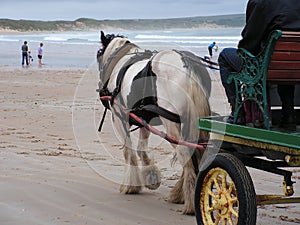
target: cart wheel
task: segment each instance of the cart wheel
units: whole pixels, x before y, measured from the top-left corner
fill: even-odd
[[[220,153],[213,159],[211,164],[204,170],[200,171],[197,178],[197,182],[195,192],[195,212],[198,225],[219,225],[255,225],[257,213],[256,198],[255,190],[249,173],[241,161],[233,155],[226,153]]]

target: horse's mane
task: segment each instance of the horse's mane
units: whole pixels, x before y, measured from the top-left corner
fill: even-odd
[[[117,34],[107,34],[106,33],[105,38],[107,41],[108,42],[103,43],[104,47],[106,48],[113,39],[118,37],[121,38],[128,38],[123,35]]]
[[[129,42],[116,49],[108,58],[106,63],[105,64],[102,73],[103,71],[102,77],[103,81],[107,81],[115,65],[120,59],[121,58],[132,48],[137,47],[135,44]]]

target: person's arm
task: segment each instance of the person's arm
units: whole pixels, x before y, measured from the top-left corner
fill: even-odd
[[[249,0],[246,11],[246,24],[242,32],[242,40],[240,40],[238,47],[247,49],[250,52],[255,55],[260,51],[261,47],[261,43],[265,35],[265,33],[267,29],[268,23],[266,20],[267,16],[266,17],[265,12],[267,12],[266,7],[263,3],[259,3],[255,0]]]

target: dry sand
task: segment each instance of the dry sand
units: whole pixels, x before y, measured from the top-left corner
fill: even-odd
[[[0,100],[0,172],[0,225],[59,225],[63,224],[82,225],[110,224],[115,225],[187,225],[196,224],[194,216],[181,215],[178,211],[182,206],[168,203],[164,200],[180,170],[178,166],[171,168],[170,163],[172,148],[158,138],[152,138],[151,150],[162,171],[162,184],[160,188],[154,191],[144,189],[140,195],[123,195],[119,193],[119,185],[123,172],[123,161],[120,149],[121,144],[115,136],[114,131],[111,126],[110,115],[107,116],[103,131],[99,136],[97,132],[98,125],[103,109],[97,98],[97,72],[94,66],[86,70],[66,69],[59,70],[43,68],[2,68],[0,86],[1,95]],[[258,224],[269,225],[300,224],[300,205],[296,204],[258,207]],[[282,194],[282,178],[260,171],[249,169],[255,184],[257,193],[263,193]],[[296,196],[300,196],[300,173],[298,168],[294,174]],[[214,96],[223,95],[214,89]],[[224,108],[225,104],[216,102],[219,107]],[[214,80],[215,86],[218,80]]]

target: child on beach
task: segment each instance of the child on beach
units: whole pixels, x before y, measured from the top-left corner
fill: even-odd
[[[40,68],[42,66],[42,62],[43,50],[43,43],[40,43],[39,47],[38,48],[38,64]]]
[[[28,65],[30,65],[33,60],[33,57],[31,55],[31,51],[28,51]]]

